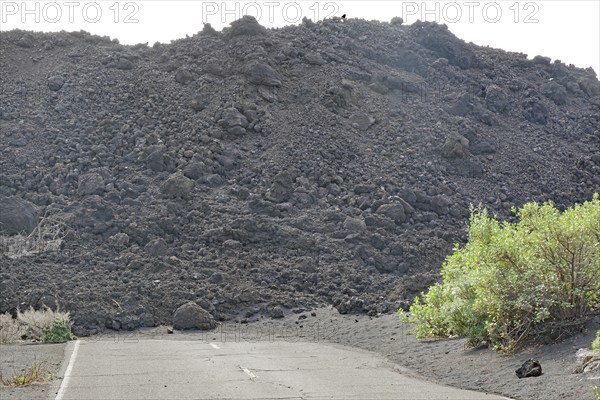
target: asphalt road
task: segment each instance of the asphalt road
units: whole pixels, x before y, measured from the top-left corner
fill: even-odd
[[[63,379],[58,382],[51,398],[55,400],[80,400],[169,399],[173,400],[196,399],[370,399],[418,400],[423,399],[498,400],[504,397],[456,389],[409,377],[378,354],[326,343],[251,342],[210,342],[203,340],[162,340],[144,339],[129,342],[120,340],[78,341],[69,344],[61,374]]]

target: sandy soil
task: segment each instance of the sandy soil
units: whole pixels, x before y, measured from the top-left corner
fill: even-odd
[[[585,332],[574,336],[558,344],[530,347],[510,356],[503,356],[486,349],[466,349],[464,339],[442,340],[417,340],[407,332],[408,326],[400,322],[398,317],[393,314],[371,317],[364,315],[340,315],[332,307],[290,314],[283,319],[275,320],[263,319],[246,323],[227,322],[211,332],[183,332],[167,333],[167,327],[149,328],[131,332],[109,332],[101,335],[104,340],[108,335],[119,341],[134,341],[144,337],[176,340],[185,339],[212,341],[317,341],[332,342],[377,352],[398,364],[405,373],[456,387],[504,395],[517,400],[593,400],[592,385],[600,385],[600,377],[596,374],[572,374],[575,364],[575,352],[580,348],[589,346],[596,330],[600,328],[600,318],[590,322]],[[2,347],[2,371],[12,371],[35,359],[45,359],[57,371],[64,352],[64,345],[20,345]],[[38,385],[22,389],[2,389],[0,398],[18,400],[47,398],[48,385]],[[536,358],[540,360],[544,374],[537,378],[518,379],[514,372],[527,358]],[[99,336],[80,338],[86,340],[97,340]]]
[[[386,315],[378,318],[343,316],[335,316],[332,312],[331,317],[339,326],[336,342],[385,354],[392,361],[430,380],[462,388],[501,394],[519,400],[531,399],[548,400],[571,399],[593,399],[592,386],[600,383],[600,376],[575,375],[571,373],[575,366],[575,352],[581,347],[589,347],[594,335],[600,324],[598,320],[589,324],[587,331],[554,345],[531,347],[510,356],[502,356],[488,349],[465,349],[465,340],[417,340],[411,335],[406,334],[407,326],[400,323],[396,315]],[[543,376],[536,378],[518,379],[514,371],[528,358],[538,358],[542,366]]]

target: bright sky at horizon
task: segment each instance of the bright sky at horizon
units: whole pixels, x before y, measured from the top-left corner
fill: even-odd
[[[39,31],[84,31],[117,39],[124,44],[167,42],[199,32],[206,21],[219,30],[246,14],[254,15],[262,25],[271,28],[300,23],[304,16],[314,21],[346,13],[349,18],[361,18],[388,22],[393,16],[401,16],[409,25],[417,20],[445,23],[454,34],[466,41],[526,54],[530,57],[541,55],[583,68],[592,67],[598,75],[600,68],[600,0],[553,1],[500,0],[416,1],[311,1],[247,1],[143,0],[139,1],[115,0],[77,1],[73,0],[39,1],[20,1],[0,0],[0,30],[21,29]]]

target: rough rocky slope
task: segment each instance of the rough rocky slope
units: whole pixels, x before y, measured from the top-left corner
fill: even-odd
[[[207,26],[195,36],[165,44],[127,46],[83,32],[40,33],[13,31],[0,33],[1,102],[0,107],[1,156],[0,203],[3,240],[0,281],[0,312],[44,304],[70,311],[80,333],[94,333],[98,328],[127,329],[170,322],[174,309],[193,300],[219,319],[251,319],[261,315],[281,316],[289,310],[333,303],[340,312],[391,312],[438,278],[441,261],[456,242],[464,242],[469,204],[481,202],[500,217],[510,218],[510,206],[551,199],[561,207],[590,198],[600,187],[600,85],[593,70],[579,68],[539,56],[530,61],[526,55],[465,43],[440,24],[418,22],[409,26],[352,19],[345,22],[332,20],[268,30],[246,17],[219,33]],[[13,247],[17,232],[31,233],[28,254]]]

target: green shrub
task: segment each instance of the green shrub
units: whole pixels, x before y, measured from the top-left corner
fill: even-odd
[[[55,319],[49,327],[44,330],[43,341],[49,343],[63,343],[75,339],[74,335],[72,333],[71,328],[71,324],[70,320],[66,319]]]
[[[596,334],[596,338],[595,339],[592,343],[592,349],[598,351],[600,351],[600,330],[598,330]]]
[[[410,310],[410,315],[403,318],[415,324],[413,331],[418,338],[459,336],[468,338],[469,345],[487,344],[503,352],[513,351],[521,342],[549,334],[555,335],[578,325],[598,307],[600,298],[600,198],[595,194],[591,200],[561,212],[550,202],[544,204],[528,203],[518,210],[513,209],[519,219],[518,223],[501,222],[489,216],[487,210],[481,206],[471,209],[467,244],[462,248],[455,244],[454,253],[447,258],[442,267],[442,282],[434,284],[427,293],[415,298]]]

